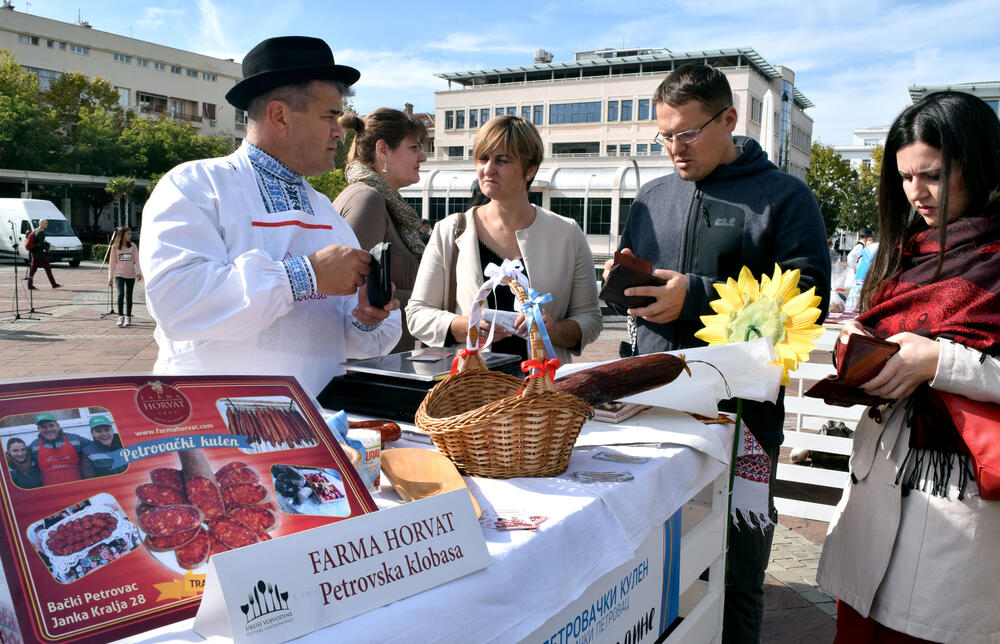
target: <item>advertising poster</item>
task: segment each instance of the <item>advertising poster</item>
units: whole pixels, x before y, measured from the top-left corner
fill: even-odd
[[[0,556],[20,632],[24,642],[98,642],[122,637],[195,615],[211,555],[375,511],[375,505],[353,467],[304,392],[291,377],[134,376],[35,382],[0,385],[0,435],[8,464],[0,478]]]

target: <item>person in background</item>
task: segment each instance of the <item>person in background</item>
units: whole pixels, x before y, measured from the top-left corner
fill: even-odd
[[[394,109],[380,108],[361,119],[355,113],[341,116],[341,125],[356,132],[344,176],[349,184],[333,202],[334,207],[352,228],[362,248],[370,249],[382,242],[391,242],[391,279],[396,288],[396,297],[403,308],[408,302],[425,244],[421,236],[421,221],[417,213],[400,195],[399,189],[419,181],[419,167],[426,159],[423,149],[427,134],[425,126],[412,115]],[[406,331],[405,314],[401,320],[402,336],[394,351],[408,351],[414,349],[414,338]]]
[[[499,116],[485,123],[477,134],[473,148],[479,187],[490,202],[449,216],[436,224],[422,260],[407,311],[409,330],[419,340],[433,347],[467,342],[468,315],[475,295],[485,280],[483,271],[490,262],[499,265],[506,259],[520,259],[533,289],[553,297],[543,308],[544,323],[556,356],[561,362],[568,362],[598,336],[603,325],[594,277],[593,258],[583,231],[574,220],[557,215],[528,202],[528,188],[543,159],[543,146],[539,135],[532,123],[514,116]],[[522,313],[514,321],[513,331],[496,327],[491,351],[528,356],[527,329]],[[488,308],[513,312],[515,296],[509,289],[498,288],[488,299]],[[489,321],[482,320],[483,331],[488,329]]]
[[[30,264],[27,288],[31,290],[37,290],[33,283],[34,276],[39,267],[43,268],[52,288],[59,288],[63,285],[57,283],[54,278],[48,257],[49,253],[49,244],[46,240],[46,230],[48,226],[48,221],[42,218],[38,223],[37,227],[31,232],[34,242],[34,246],[29,250],[30,256]]]
[[[38,431],[38,438],[32,442],[29,448],[32,460],[36,463],[41,472],[44,486],[75,481],[82,478],[81,459],[82,450],[91,442],[87,439],[74,434],[64,433],[54,415],[48,412],[37,414],[35,421]]]
[[[425,219],[421,219],[419,231],[421,240],[425,245],[429,240],[432,229],[432,225],[430,221]]]
[[[327,43],[315,38],[292,36],[267,39],[252,49],[242,61],[244,79],[227,92],[227,99],[236,109],[249,112],[247,135],[239,149],[228,157],[190,162],[177,166],[160,179],[143,211],[143,243],[139,255],[146,286],[146,305],[157,325],[154,335],[160,348],[154,373],[209,373],[293,375],[310,395],[317,396],[334,376],[342,374],[344,359],[388,354],[400,337],[400,316],[396,299],[381,308],[370,305],[363,287],[370,272],[371,253],[360,248],[355,234],[327,199],[304,179],[332,169],[338,143],[345,135],[339,123],[344,99],[361,74],[355,69],[337,64]]]
[[[115,281],[117,289],[118,327],[130,327],[132,322],[133,294],[135,282],[142,279],[138,258],[138,248],[131,240],[132,234],[131,229],[125,226],[121,226],[116,231],[114,243],[109,254],[109,275],[108,282],[109,286]]]
[[[869,335],[899,343],[900,349],[862,389],[889,402],[863,415],[853,438],[850,481],[830,522],[816,579],[825,591],[838,599],[836,644],[935,642],[982,644],[1000,641],[1000,615],[993,602],[1000,566],[994,535],[1000,533],[1000,503],[981,498],[968,448],[948,414],[937,414],[941,391],[997,406],[1000,402],[1000,127],[995,110],[978,98],[960,92],[931,93],[899,114],[887,134],[879,187],[879,231],[883,244],[872,265],[861,294],[861,315],[846,323],[838,341],[846,342],[851,334]],[[998,423],[983,419],[982,441],[997,441]]]
[[[116,432],[109,419],[103,415],[90,416],[89,423],[93,440],[81,450],[83,458],[81,468],[84,478],[91,478],[122,473],[127,469],[127,464],[122,464],[116,467],[113,464],[113,455],[123,447],[120,437]]]
[[[725,73],[703,64],[687,64],[670,73],[654,93],[659,133],[656,138],[670,156],[676,172],[642,185],[632,205],[619,248],[653,264],[655,273],[666,285],[624,289],[626,295],[652,296],[656,300],[648,306],[620,311],[637,317],[636,344],[639,355],[703,345],[694,335],[702,326],[700,316],[713,313],[709,305],[717,296],[712,284],[736,277],[744,265],[756,276],[773,273],[775,263],[784,271],[800,269],[799,287],[803,292],[814,286],[825,317],[830,293],[831,266],[823,221],[813,194],[802,181],[777,169],[754,139],[733,136],[738,117]],[[730,525],[723,634],[723,642],[758,642],[763,612],[763,583],[773,536],[773,523],[765,529],[737,520]],[[776,403],[745,403],[743,409],[744,422],[770,459],[769,512],[772,522],[777,520],[773,497],[778,452],[783,439],[783,389]]]
[[[17,437],[12,437],[7,441],[6,450],[7,463],[12,482],[18,487],[26,489],[41,487],[43,483],[42,473],[32,460],[30,452],[24,440]]]
[[[858,309],[859,300],[864,282],[869,269],[874,259],[879,246],[876,236],[869,231],[863,239],[864,247],[858,259],[854,275],[852,286],[845,305],[845,309],[849,311],[854,311]]]

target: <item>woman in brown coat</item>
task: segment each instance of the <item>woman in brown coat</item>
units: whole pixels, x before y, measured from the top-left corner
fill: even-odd
[[[424,246],[420,233],[421,218],[401,197],[398,190],[418,181],[420,164],[427,159],[422,149],[427,133],[423,124],[411,115],[394,109],[380,108],[362,119],[353,113],[341,117],[341,125],[356,132],[345,173],[349,186],[334,200],[334,206],[352,228],[362,248],[369,249],[382,242],[391,242],[391,281],[396,287],[396,296],[402,309],[409,299]],[[407,331],[404,317],[402,337],[393,352],[412,350],[415,340]]]

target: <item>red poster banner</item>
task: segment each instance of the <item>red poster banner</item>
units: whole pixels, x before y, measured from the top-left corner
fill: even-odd
[[[0,477],[0,556],[22,639],[28,642],[96,642],[123,637],[195,615],[210,555],[375,511],[376,507],[353,466],[308,397],[293,378],[241,376],[133,376],[0,384],[0,435],[9,465]]]

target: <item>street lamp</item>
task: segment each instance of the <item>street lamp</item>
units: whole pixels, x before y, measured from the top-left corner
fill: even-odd
[[[454,182],[458,177],[457,175],[453,175],[450,179],[446,190],[445,207],[445,216],[451,214],[449,208],[450,194],[452,186]]]
[[[592,180],[598,176],[595,174],[591,174],[588,179],[585,190],[583,209],[583,229],[586,236],[588,229],[588,222],[589,216],[588,208],[589,194]]]

